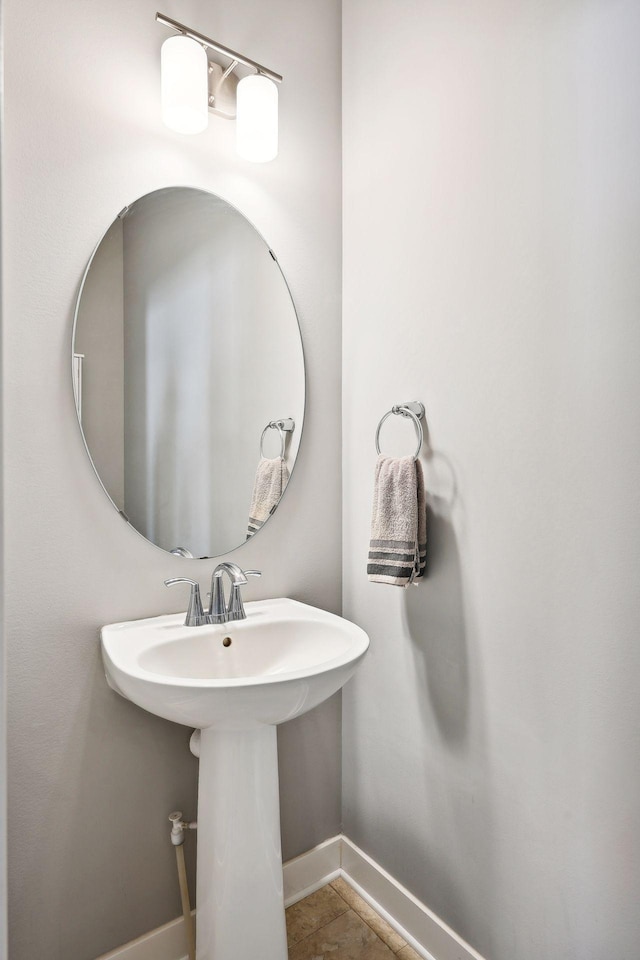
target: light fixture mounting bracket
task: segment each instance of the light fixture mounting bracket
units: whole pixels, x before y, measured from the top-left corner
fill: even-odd
[[[216,61],[208,60],[209,112],[226,119],[236,119],[236,93],[238,78],[234,71],[238,61],[233,61],[225,70]]]

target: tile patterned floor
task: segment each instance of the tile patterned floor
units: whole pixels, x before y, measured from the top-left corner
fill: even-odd
[[[422,960],[419,956],[394,929],[371,908],[341,877],[290,907],[286,910],[289,954],[289,960]]]

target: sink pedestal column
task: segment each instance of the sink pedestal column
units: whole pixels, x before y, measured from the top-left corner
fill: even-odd
[[[198,802],[197,877],[197,960],[288,960],[283,895],[276,726],[257,726],[246,730],[203,729],[201,733]]]

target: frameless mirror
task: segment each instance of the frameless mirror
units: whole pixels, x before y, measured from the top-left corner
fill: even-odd
[[[295,309],[284,277],[273,252],[245,217],[219,197],[192,188],[170,188],[147,194],[123,210],[100,241],[87,267],[76,307],[73,340],[73,378],[77,412],[86,445],[96,473],[116,509],[145,537],[163,549],[185,556],[216,557],[238,546],[272,515],[287,484],[299,447],[305,400],[304,358]]]

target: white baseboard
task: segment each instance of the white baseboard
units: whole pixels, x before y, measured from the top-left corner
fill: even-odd
[[[180,917],[102,956],[97,960],[188,960],[186,936],[184,930],[184,919]]]
[[[483,960],[480,954],[455,933],[449,926],[347,838],[342,836],[341,853],[341,872],[344,877],[365,900],[404,937],[416,951],[427,960]]]
[[[481,956],[438,917],[345,836],[337,836],[326,841],[309,851],[285,863],[283,869],[285,906],[289,906],[341,875],[425,960],[484,960]],[[171,922],[97,959],[99,960],[186,960],[186,944],[182,917]]]
[[[342,836],[335,836],[297,857],[283,864],[284,892],[285,906],[289,906],[309,895],[339,876],[341,871]]]

